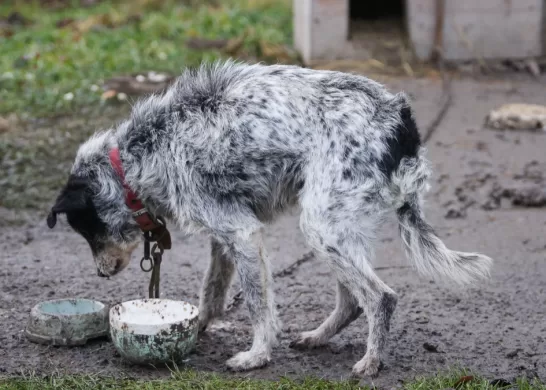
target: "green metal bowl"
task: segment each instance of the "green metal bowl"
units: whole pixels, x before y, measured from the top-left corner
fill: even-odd
[[[124,359],[139,364],[158,364],[180,362],[194,349],[196,343],[198,330],[198,308],[186,302],[163,299],[143,299],[124,302],[113,306],[110,310],[110,333],[113,344]]]
[[[88,340],[108,335],[108,309],[106,305],[98,301],[86,299],[60,299],[42,302],[38,304],[31,309],[30,317],[25,331],[27,338],[35,343],[63,346],[69,346],[84,345]]]

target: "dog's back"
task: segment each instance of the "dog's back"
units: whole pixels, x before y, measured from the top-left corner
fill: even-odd
[[[169,154],[171,150],[164,150],[165,145],[178,145],[174,158],[189,162],[192,174],[200,176],[199,185],[217,197],[239,201],[249,206],[264,219],[270,219],[276,212],[297,201],[297,195],[304,185],[304,170],[309,169],[310,160],[321,161],[325,167],[344,166],[342,177],[350,178],[352,182],[364,182],[373,179],[374,183],[385,185],[403,156],[416,155],[419,145],[417,129],[405,129],[402,118],[402,110],[408,105],[404,94],[393,95],[379,84],[364,77],[336,72],[311,70],[293,66],[269,66],[238,64],[231,62],[222,62],[184,73],[165,95],[151,97],[135,105],[130,123],[124,136],[128,154],[143,159],[154,153]]]

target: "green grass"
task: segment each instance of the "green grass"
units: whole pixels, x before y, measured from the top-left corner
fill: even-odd
[[[369,389],[369,387],[361,386],[358,380],[337,382],[310,378],[297,381],[282,378],[277,381],[229,378],[210,374],[202,374],[191,371],[181,371],[173,373],[171,379],[143,381],[130,379],[121,379],[103,378],[96,376],[62,376],[58,375],[47,377],[25,377],[0,380],[0,390],[26,390],[85,389],[156,390],[184,390],[188,389],[207,390],[218,390],[227,389],[248,390],[252,389],[269,390],[338,390]],[[456,385],[462,376],[467,375],[463,372],[454,372],[452,374],[420,379],[405,384],[403,388],[407,390],[438,390],[452,388],[459,390],[499,390],[509,388],[505,387],[492,385],[488,380],[477,377],[470,381],[460,385]],[[521,379],[510,388],[516,388],[520,390],[546,390],[546,386],[536,381]]]
[[[343,390],[358,389],[358,381],[333,382],[317,379],[307,379],[300,381],[295,381],[284,379],[273,381],[246,379],[228,379],[216,375],[200,374],[190,371],[174,373],[172,379],[143,381],[124,379],[126,380],[106,378],[75,376],[40,378],[11,379],[4,382],[0,381],[0,390],[42,390],[65,389],[97,389],[146,390],[218,390],[227,389],[248,390],[252,389],[269,390]]]
[[[75,5],[54,9],[41,7],[38,2],[9,0],[0,3],[0,21],[14,12],[19,12],[30,24],[21,26],[0,27],[0,115],[13,112],[35,116],[69,112],[74,109],[98,104],[103,91],[99,88],[104,80],[111,76],[149,70],[178,73],[182,68],[226,56],[218,50],[190,50],[185,41],[192,37],[215,39],[235,39],[244,37],[242,48],[236,52],[237,57],[263,59],[263,46],[290,44],[292,31],[290,0],[183,0],[136,0],[100,1],[93,7],[85,8]],[[65,27],[58,27],[58,23],[72,21]]]
[[[101,100],[103,83],[108,77],[150,70],[178,73],[185,67],[228,56],[219,50],[192,50],[185,45],[188,38],[243,40],[235,54],[237,58],[277,61],[267,56],[290,43],[292,33],[291,0],[103,0],[88,9],[77,6],[80,1],[64,0],[68,5],[61,9],[43,7],[35,0],[9,0],[0,2],[0,116],[8,116],[10,112],[23,119],[0,135],[0,206],[12,209],[45,209],[44,203],[50,202],[64,183],[77,147],[96,130],[109,127],[128,111],[129,104],[111,99],[107,101]],[[15,12],[20,13],[29,24],[6,26],[5,19]],[[65,27],[57,27],[60,21],[73,21]]]
[[[45,211],[67,179],[71,165],[79,144],[86,140],[95,130],[108,128],[114,124],[119,116],[127,113],[129,106],[120,107],[106,107],[102,110],[83,116],[77,116],[25,121],[18,123],[6,133],[0,135],[0,207],[17,210],[25,209],[40,210]]]
[[[459,370],[446,374],[441,374],[434,376],[419,378],[411,382],[405,384],[404,390],[439,390],[446,389],[469,390],[501,390],[506,389],[517,390],[546,390],[546,385],[535,379],[531,380],[520,378],[510,385],[504,384],[499,381],[492,384],[493,380],[484,378],[479,376],[474,376],[470,373],[464,370]],[[461,380],[464,376],[472,380],[465,382]]]

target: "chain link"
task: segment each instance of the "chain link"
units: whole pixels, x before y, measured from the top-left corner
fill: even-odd
[[[158,216],[158,221],[163,227],[157,235],[149,231],[144,233],[144,255],[141,260],[140,264],[141,270],[147,273],[151,271],[151,275],[149,285],[149,298],[159,298],[160,292],[160,268],[164,251],[164,249],[161,240],[167,232],[166,224],[164,219]],[[155,243],[150,250],[151,241]]]
[[[149,272],[152,271],[154,264],[153,265],[153,260],[150,256],[150,245],[151,233],[149,232],[145,232],[144,235],[144,255],[140,262],[140,266],[141,270],[145,272]],[[148,266],[146,266],[146,262],[149,262]]]

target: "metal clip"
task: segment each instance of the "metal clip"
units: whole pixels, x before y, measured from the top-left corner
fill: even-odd
[[[145,234],[144,232],[144,255],[140,263],[141,270],[145,272],[149,272],[153,270],[154,264],[152,256],[151,258],[150,243],[151,236],[150,232],[146,232]],[[146,266],[146,262],[150,262],[148,266]],[[156,244],[155,243],[154,248],[158,245]]]

